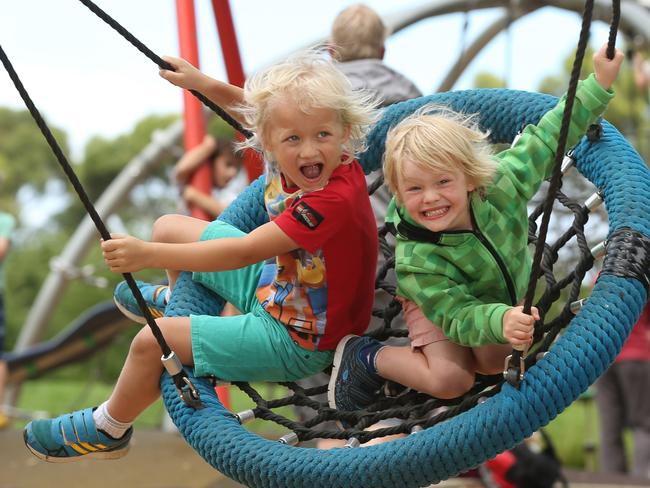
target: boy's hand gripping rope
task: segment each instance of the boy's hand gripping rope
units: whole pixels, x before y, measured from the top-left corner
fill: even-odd
[[[582,64],[589,38],[589,34],[593,11],[594,0],[587,0],[584,7],[581,30],[578,45],[570,79],[556,153],[554,167],[546,197],[543,204],[543,210],[542,221],[536,245],[530,277],[523,308],[524,313],[530,314],[537,281],[540,271],[540,265],[544,249],[553,203],[562,184],[561,175],[561,169],[564,156],[573,106]],[[523,350],[514,349],[511,355],[506,358],[503,375],[506,380],[513,386],[518,386],[524,375],[527,354],[529,346],[524,346]],[[607,58],[614,59],[616,38],[620,16],[620,0],[612,0],[613,12],[608,39]]]
[[[69,180],[103,240],[111,239],[110,234],[93,205],[55,138],[28,94],[1,45],[0,48],[0,59],[25,104]],[[150,328],[160,347],[163,354],[161,358],[163,365],[172,378],[182,400],[187,404],[196,409],[203,407],[198,391],[191,382],[179,359],[166,342],[159,328],[150,312],[140,291],[131,273],[124,273],[123,276],[135,298]]]

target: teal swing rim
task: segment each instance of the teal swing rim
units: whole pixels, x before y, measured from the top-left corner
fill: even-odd
[[[291,446],[261,438],[245,429],[219,401],[209,380],[190,376],[206,407],[197,411],[183,403],[168,375],[161,377],[161,389],[166,409],[187,442],[212,466],[237,481],[253,487],[319,487],[352,486],[367,487],[422,486],[438,482],[470,469],[515,445],[549,422],[582,394],[614,360],[647,300],[646,284],[638,277],[625,277],[615,273],[600,276],[589,299],[548,353],[528,370],[518,389],[505,384],[502,391],[464,413],[412,435],[385,443],[365,448],[324,450]],[[650,172],[634,149],[612,125],[603,120],[601,138],[593,143],[584,138],[573,151],[577,169],[601,191],[610,219],[609,235],[626,229],[646,237],[650,234]],[[387,130],[400,119],[425,104],[449,105],[454,110],[479,114],[481,125],[491,131],[492,142],[510,142],[524,124],[534,123],[558,101],[552,96],[506,89],[480,89],[442,93],[403,102],[389,107],[368,136],[368,150],[358,159],[367,173],[379,167]],[[221,219],[247,232],[266,220],[262,199],[264,179],[257,179],[222,215]],[[187,276],[177,284],[167,315],[193,314],[193,295],[202,293]]]

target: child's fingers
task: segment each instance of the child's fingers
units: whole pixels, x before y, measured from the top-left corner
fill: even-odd
[[[532,335],[532,331],[528,331],[516,330],[517,331],[513,331],[511,335],[511,339],[525,343],[531,339]]]
[[[537,307],[531,307],[531,315],[534,320],[535,321],[536,321],[540,320],[540,316],[539,311]]]

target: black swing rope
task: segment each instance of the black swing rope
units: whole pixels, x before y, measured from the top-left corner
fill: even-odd
[[[432,425],[470,409],[478,403],[499,392],[503,383],[502,375],[484,376],[479,375],[475,386],[463,397],[453,400],[439,400],[420,393],[409,391],[395,398],[385,397],[361,412],[339,412],[309,397],[326,392],[327,385],[305,389],[293,382],[278,383],[293,392],[285,398],[266,400],[248,383],[233,382],[255,402],[256,406],[252,411],[254,417],[272,421],[293,431],[301,442],[317,438],[344,439],[355,438],[362,443],[375,438],[396,434],[407,434]],[[584,237],[584,228],[590,209],[572,202],[560,191],[561,177],[554,186],[552,180],[546,200],[534,210],[529,218],[529,240],[543,248],[531,271],[531,282],[544,274],[547,286],[538,304],[542,317],[566,286],[572,284],[568,301],[557,318],[546,324],[540,323],[535,327],[536,352],[546,351],[562,328],[567,324],[575,313],[570,303],[578,297],[582,280],[585,274],[593,265],[594,259]],[[0,57],[11,78],[103,238],[110,236],[53,136],[29,97],[0,45]],[[536,218],[552,206],[553,196],[574,214],[574,223],[552,247],[545,244],[547,223],[543,223],[539,238],[535,236]],[[578,266],[564,278],[557,281],[553,273],[553,264],[557,261],[559,249],[575,235],[581,254]],[[160,67],[166,69],[172,68],[89,0],[79,0],[99,16]],[[383,319],[384,327],[367,334],[380,340],[392,337],[404,337],[407,331],[391,329],[392,319],[401,312],[399,302],[394,300],[382,310],[373,310],[373,315]],[[380,249],[387,261],[378,272],[376,286],[395,296],[395,286],[384,281],[387,272],[394,264],[394,254],[386,239],[389,230],[384,226],[380,230]],[[173,355],[149,311],[131,275],[123,274],[165,355]],[[288,405],[297,405],[309,407],[317,412],[315,416],[301,423],[275,413],[273,409]],[[181,371],[172,377],[184,400],[196,407],[200,407],[200,401],[192,401],[194,389],[181,366]],[[583,29],[581,33],[582,57],[584,53],[590,20],[593,4],[593,0],[587,2],[583,16]],[[619,14],[619,0],[614,0],[614,18],[610,32],[608,55],[612,58]],[[351,426],[343,430],[332,431],[313,428],[323,421],[341,420]],[[363,430],[376,422],[391,418],[403,419],[401,425],[369,431]],[[560,134],[556,159],[561,162],[567,135]],[[223,119],[246,136],[250,135],[226,114]],[[525,359],[525,368],[535,363],[537,356],[531,355]],[[221,116],[223,110],[208,101],[211,109]],[[573,102],[570,87],[567,97],[567,108]],[[379,178],[369,189],[375,189],[382,184]],[[440,407],[448,407],[444,411],[431,415]],[[194,93],[205,103],[203,95]],[[556,164],[554,176],[560,165]],[[522,353],[513,350],[513,355]],[[577,80],[572,92],[577,88]]]
[[[62,169],[66,175],[103,240],[110,240],[111,236],[62,150],[56,139],[47,125],[25,88],[1,45],[0,48],[0,59],[7,72],[33,118],[54,154]],[[197,391],[191,383],[184,369],[165,340],[160,329],[153,318],[139,289],[131,273],[123,273],[123,276],[135,298],[163,354],[163,363],[170,366],[169,372],[173,379],[175,384],[184,400],[198,408],[201,404]]]
[[[593,11],[594,0],[587,0],[585,4],[580,35],[569,84],[555,158],[554,167],[546,197],[543,204],[542,220],[535,248],[530,278],[525,296],[523,309],[524,313],[530,314],[536,288],[537,280],[540,274],[540,266],[545,245],[553,204],[562,184],[562,167],[573,106],[581,69],[589,38]],[[508,366],[504,374],[509,383],[517,386],[523,377],[525,366],[525,358],[528,348],[521,350],[514,349],[510,357]],[[607,58],[613,59],[620,15],[620,0],[612,0],[613,12],[608,39],[607,52]]]

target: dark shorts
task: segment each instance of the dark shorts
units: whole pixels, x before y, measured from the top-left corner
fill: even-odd
[[[638,360],[616,361],[596,382],[597,401],[601,415],[608,421],[613,421],[615,417],[622,423],[622,427],[650,429],[650,362]]]

